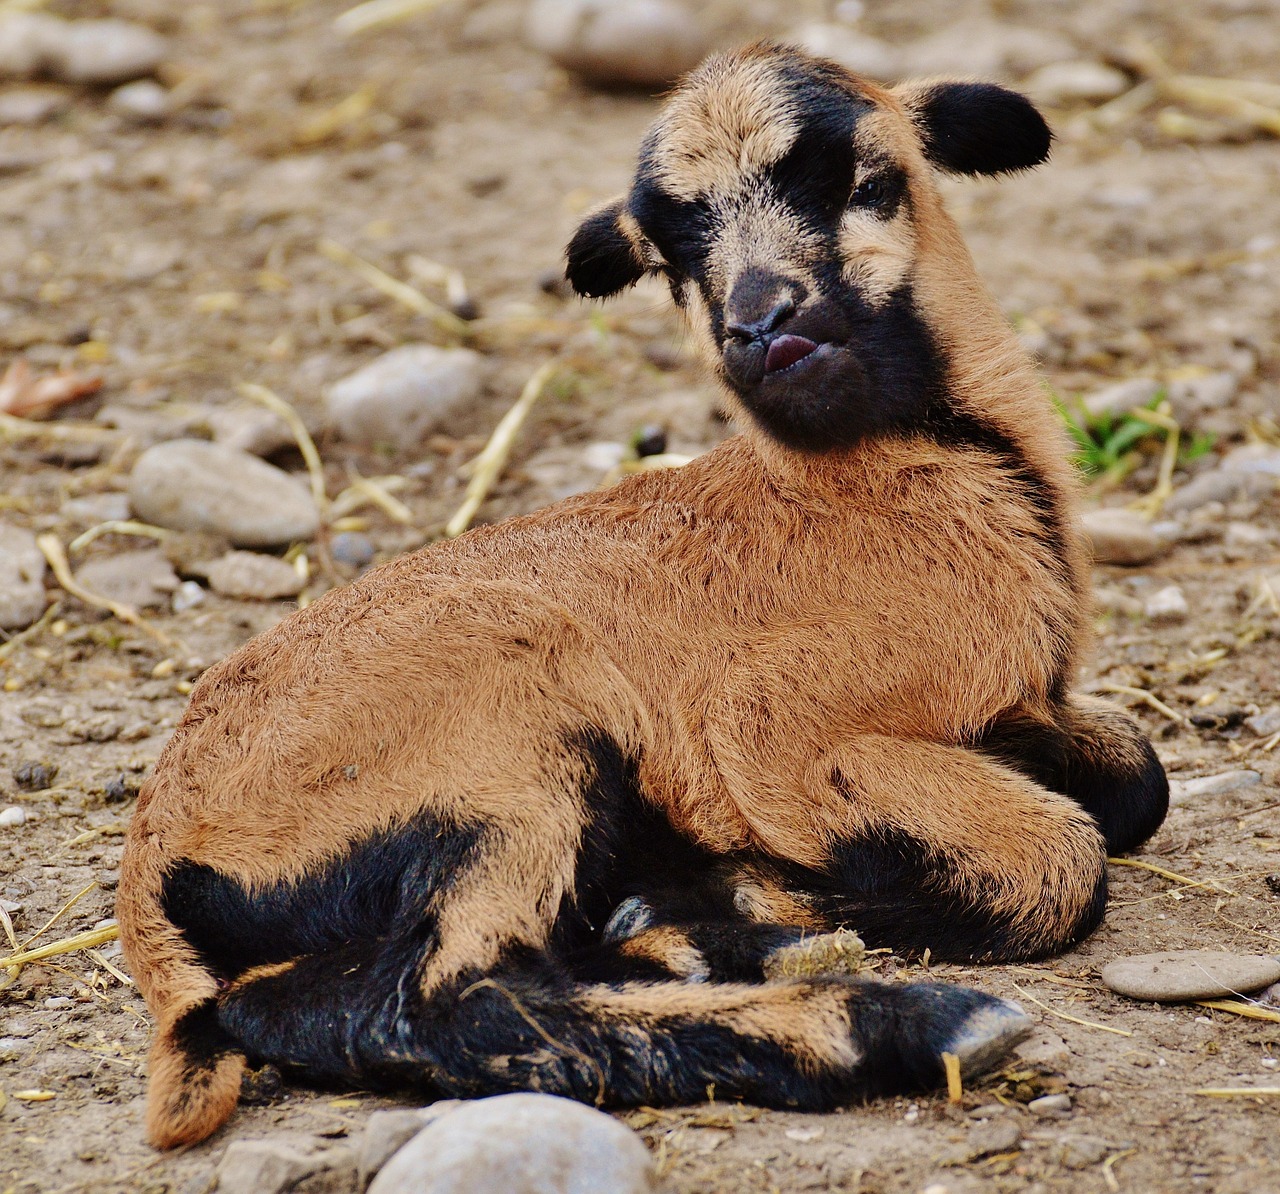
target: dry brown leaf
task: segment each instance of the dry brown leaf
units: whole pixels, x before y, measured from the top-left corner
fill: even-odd
[[[59,407],[96,392],[103,384],[100,376],[79,373],[72,370],[61,370],[51,375],[36,378],[26,360],[18,359],[11,363],[0,380],[0,412],[23,418],[35,420],[46,418]]]

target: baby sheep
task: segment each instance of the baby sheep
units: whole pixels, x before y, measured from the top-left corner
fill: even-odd
[[[1099,923],[1105,900],[1105,855],[1143,842],[1164,817],[1168,785],[1151,748],[1124,713],[1069,691],[1089,618],[1087,568],[1074,525],[1075,488],[1055,414],[943,208],[932,173],[1000,174],[1043,162],[1051,133],[1025,98],[993,85],[941,82],[884,89],[793,49],[765,44],[710,59],[672,94],[643,144],[630,192],[586,218],[568,248],[568,279],[579,293],[599,298],[661,273],[741,421],[741,433],[682,469],[649,473],[392,561],[263,633],[203,676],[140,798],[124,860],[118,909],[126,955],[158,1024],[150,1060],[148,1136],[160,1148],[205,1138],[233,1113],[246,1063],[270,1063],[310,1081],[415,1087],[429,1098],[537,1089],[604,1105],[696,1102],[706,1093],[810,1110],[937,1083],[948,1050],[971,1072],[998,1059],[1029,1023],[1017,1007],[966,987],[867,983],[841,973],[845,925],[873,945],[960,961],[1040,958],[1075,943]]]

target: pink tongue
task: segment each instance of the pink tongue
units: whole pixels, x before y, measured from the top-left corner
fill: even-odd
[[[766,373],[772,373],[786,368],[805,358],[817,348],[816,343],[804,337],[795,335],[781,335],[771,342],[766,356],[765,369]]]

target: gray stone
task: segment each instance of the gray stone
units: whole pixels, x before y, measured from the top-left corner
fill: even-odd
[[[1143,602],[1115,587],[1102,586],[1094,589],[1094,601],[1095,609],[1100,612],[1130,617],[1140,616],[1143,612]]]
[[[192,580],[182,581],[172,595],[171,606],[174,613],[182,613],[203,603],[206,598],[205,590],[200,584]]]
[[[510,1094],[468,1103],[428,1125],[392,1157],[369,1187],[369,1194],[603,1194],[648,1194],[655,1189],[653,1166],[648,1151],[635,1134],[605,1114],[569,1100],[543,1094]]]
[[[168,605],[180,582],[168,559],[160,548],[144,548],[93,558],[77,569],[75,575],[78,582],[91,592],[137,609],[158,608]]]
[[[1172,514],[1192,511],[1213,502],[1225,503],[1241,499],[1263,497],[1274,487],[1274,481],[1264,474],[1229,470],[1224,468],[1214,468],[1199,474],[1177,490],[1165,503],[1164,510]]]
[[[1186,780],[1170,780],[1170,803],[1174,806],[1192,804],[1204,798],[1222,795],[1254,786],[1262,782],[1261,773],[1252,770],[1242,769]]]
[[[530,44],[561,66],[601,85],[662,88],[698,64],[708,49],[707,33],[688,9],[670,0],[533,0],[525,19],[525,38]]]
[[[1280,980],[1280,958],[1255,955],[1239,955],[1203,950],[1184,950],[1143,955],[1113,960],[1102,969],[1101,977],[1110,989],[1131,998],[1159,1002],[1173,1002],[1217,998],[1256,991]]]
[[[1082,520],[1083,530],[1092,548],[1094,559],[1101,564],[1137,565],[1150,562],[1166,551],[1169,545],[1169,539],[1155,533],[1150,524],[1131,511],[1114,507],[1085,511]]]
[[[1115,68],[1093,60],[1075,60],[1051,63],[1036,70],[1024,81],[1023,86],[1033,99],[1046,105],[1059,107],[1083,104],[1098,104],[1114,98],[1130,88],[1131,84],[1128,76]]]
[[[13,13],[0,18],[0,79],[30,79],[50,69],[52,64],[53,50],[57,44],[65,22],[43,13]]]
[[[345,439],[362,443],[385,443],[403,449],[420,442],[428,433],[446,424],[450,417],[475,401],[481,390],[481,356],[467,349],[444,349],[426,345],[410,345],[393,350],[331,386],[326,395],[327,410],[336,429]]]
[[[13,630],[25,628],[37,620],[46,609],[46,597],[43,582],[46,570],[46,561],[36,542],[35,536],[21,528],[0,524],[0,629]]]
[[[389,1159],[429,1124],[463,1106],[461,1100],[445,1100],[424,1108],[384,1110],[376,1111],[369,1117],[357,1151],[357,1169],[359,1186],[362,1190],[384,1166]]]
[[[1280,449],[1264,443],[1244,444],[1232,450],[1222,459],[1221,466],[1226,471],[1248,474],[1259,474],[1272,478],[1280,478]]]
[[[122,492],[106,492],[68,500],[61,506],[60,513],[62,517],[81,526],[86,527],[109,521],[122,521],[130,518],[131,512],[128,495]]]
[[[215,1171],[215,1190],[220,1194],[283,1194],[287,1191],[307,1191],[311,1194],[346,1192],[355,1190],[355,1160],[352,1151],[346,1148],[318,1148],[313,1140],[238,1140],[230,1144]]]
[[[1239,389],[1239,378],[1232,372],[1223,370],[1198,376],[1171,380],[1167,387],[1167,396],[1176,415],[1184,418],[1208,411],[1222,409],[1232,402]]]
[[[857,32],[845,25],[833,22],[816,22],[799,27],[786,39],[816,55],[834,60],[855,73],[883,82],[896,80],[900,72],[900,56],[896,47],[885,41]]]
[[[262,406],[246,404],[238,404],[233,406],[216,408],[210,412],[208,420],[215,442],[261,457],[270,454],[295,443],[294,435],[278,415]]]
[[[1084,1169],[1100,1162],[1105,1158],[1110,1150],[1110,1146],[1101,1138],[1084,1134],[1064,1136],[1060,1139],[1062,1164],[1066,1167],[1075,1170]]]
[[[1156,379],[1145,377],[1134,377],[1107,385],[1084,396],[1081,401],[1086,411],[1092,416],[1100,418],[1104,416],[1116,417],[1145,406],[1153,400],[1162,388]]]
[[[1280,732],[1280,707],[1245,718],[1243,725],[1254,734],[1260,737],[1267,737]]]
[[[359,532],[348,531],[335,534],[329,543],[330,553],[335,562],[357,568],[363,568],[372,562],[376,553],[375,545],[369,537]]]
[[[22,87],[0,92],[0,126],[16,125],[31,126],[38,125],[54,117],[67,108],[69,102],[65,92],[51,87]]]
[[[67,21],[51,69],[63,82],[96,85],[116,85],[152,74],[163,62],[168,52],[166,40],[149,28],[135,23],[113,19]]]
[[[224,596],[252,600],[269,600],[297,596],[306,584],[305,579],[293,566],[278,557],[245,551],[231,551],[208,566],[207,576],[211,589]]]
[[[965,1160],[972,1161],[987,1156],[1015,1151],[1019,1148],[1022,1136],[1021,1128],[1014,1119],[1002,1118],[975,1125],[968,1133],[965,1150]]]
[[[1170,585],[1161,588],[1144,602],[1143,611],[1145,615],[1153,624],[1160,625],[1178,624],[1186,620],[1190,611],[1185,597],[1178,585]]]
[[[1027,1105],[1028,1110],[1034,1115],[1041,1118],[1059,1118],[1069,1115],[1073,1105],[1070,1096],[1062,1093],[1043,1096],[1032,1100]]]
[[[162,122],[170,113],[170,93],[156,81],[148,79],[138,79],[114,90],[108,98],[108,106],[116,114],[139,124],[150,124]]]
[[[135,464],[129,487],[130,501],[139,518],[175,530],[216,532],[241,547],[269,547],[312,537],[319,527],[319,518],[308,489],[285,472],[249,454],[225,446],[196,440],[176,440],[149,448]]]

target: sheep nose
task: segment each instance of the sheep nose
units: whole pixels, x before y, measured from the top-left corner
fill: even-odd
[[[771,342],[779,335],[779,331],[794,314],[805,296],[803,288],[793,280],[764,269],[748,269],[741,274],[731,287],[724,306],[724,340],[722,355],[725,370],[732,384],[746,388],[758,384],[764,376]]]
[[[726,334],[731,339],[746,342],[757,340],[763,341],[794,313],[796,308],[795,302],[788,296],[783,298],[764,315],[754,319],[730,319],[726,324]]]

